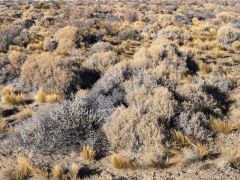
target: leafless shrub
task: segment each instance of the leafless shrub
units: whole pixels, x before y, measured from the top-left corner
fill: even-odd
[[[54,150],[61,152],[61,150],[70,150],[77,147],[81,147],[85,144],[89,144],[98,147],[99,152],[106,144],[105,137],[99,128],[102,122],[94,113],[86,107],[83,97],[77,97],[72,101],[65,101],[35,115],[31,118],[23,122],[16,127],[15,130],[17,132],[15,141],[14,142],[36,151],[48,152]]]

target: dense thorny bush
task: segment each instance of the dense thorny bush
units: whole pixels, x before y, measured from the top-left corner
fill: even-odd
[[[26,84],[31,87],[35,89],[43,88],[48,91],[54,90],[61,92],[70,92],[74,90],[77,86],[81,84],[81,80],[79,76],[80,71],[75,61],[70,58],[62,58],[53,54],[47,53],[41,53],[43,54],[30,55],[26,61],[22,66],[21,77]]]
[[[76,96],[72,101],[64,101],[58,104],[54,105],[50,108],[44,109],[40,112],[31,118],[16,126],[15,130],[17,132],[13,138],[13,142],[25,147],[36,151],[49,152],[59,152],[62,150],[70,150],[74,148],[79,148],[86,144],[96,146],[98,151],[100,151],[107,147],[107,143],[105,137],[100,128],[103,120],[103,118],[99,117],[94,111],[93,106],[91,110],[86,103],[84,98],[80,96]]]

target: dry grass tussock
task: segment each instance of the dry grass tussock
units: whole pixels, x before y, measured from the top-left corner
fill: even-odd
[[[229,133],[234,130],[240,129],[240,121],[228,122],[222,121],[224,120],[216,119],[212,119],[214,120],[210,120],[210,126],[212,129],[214,131],[218,133]]]
[[[73,164],[69,167],[65,165],[61,164],[56,164],[52,169],[51,174],[52,172],[52,177],[56,180],[67,180],[72,179],[70,180],[80,179],[76,176],[78,176],[78,172],[80,168],[77,164]]]
[[[10,106],[13,105],[17,105],[24,104],[25,102],[25,95],[23,94],[16,94],[13,89],[14,88],[12,88],[8,86],[4,87],[1,91],[1,100],[3,104],[10,105]]]
[[[193,144],[190,139],[181,132],[179,131],[174,130],[174,131],[171,132],[173,138],[177,143],[178,145],[183,146],[189,146]]]
[[[7,124],[1,117],[0,119],[0,134],[6,131],[7,129]]]
[[[63,99],[63,95],[60,93],[54,92],[49,94],[45,91],[42,89],[40,89],[37,93],[35,97],[36,101],[39,103],[55,103],[61,101]]]
[[[86,145],[84,146],[83,147],[83,148],[80,154],[81,154],[81,157],[85,160],[90,160],[91,161],[92,159],[93,161],[96,155],[96,153],[93,147],[94,146]]]
[[[120,156],[120,155],[115,153],[115,155],[114,153],[111,157],[111,162],[114,168],[121,169],[132,169],[132,170],[136,169],[136,165],[134,165],[134,163],[129,161],[127,158]]]
[[[47,179],[48,175],[49,174],[45,171],[36,167],[32,166],[28,159],[26,157],[22,156],[18,156],[17,159],[17,165],[13,168],[14,169],[10,168],[4,173],[4,175],[6,178],[14,180],[27,179],[34,176],[36,177],[37,176],[43,179]]]

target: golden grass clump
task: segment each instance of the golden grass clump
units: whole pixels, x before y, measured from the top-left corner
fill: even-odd
[[[70,175],[72,179],[78,178],[77,177],[79,170],[79,166],[76,164],[72,164],[70,170],[71,170]]]
[[[111,156],[111,162],[114,167],[114,168],[121,169],[132,169],[132,170],[136,169],[136,166],[126,158],[119,155],[115,153]]]
[[[199,66],[200,71],[204,74],[207,74],[211,72],[211,68],[210,65],[203,63],[202,62]]]
[[[39,103],[55,103],[60,101],[63,97],[61,93],[53,92],[55,93],[47,94],[47,92],[42,89],[40,89],[37,93],[35,97],[36,101]]]
[[[52,169],[52,176],[54,179],[55,180],[67,180],[71,179],[72,180],[77,179],[77,177],[79,170],[79,166],[76,164],[72,164],[71,167],[65,166],[61,164],[59,164],[55,165]]]
[[[192,143],[190,139],[181,132],[179,131],[174,130],[174,131],[171,132],[173,139],[179,144],[177,145],[186,146],[192,145]]]
[[[96,154],[95,150],[94,150],[93,146],[85,145],[87,146],[83,146],[83,148],[80,154],[81,154],[82,158],[85,160],[93,160],[95,158]]]
[[[32,167],[31,169],[32,175],[34,175],[36,177],[40,177],[42,179],[47,179],[48,177],[48,172],[42,169],[36,167]]]
[[[60,101],[60,99],[61,101],[63,96],[59,93],[51,93],[53,94],[48,94],[46,97],[46,102],[51,103],[56,103]]]
[[[62,165],[57,164],[57,165],[54,166],[52,170],[52,175],[55,180],[62,180],[63,174],[63,169]]]
[[[205,158],[208,154],[209,153],[206,146],[205,145],[201,143],[197,143],[196,145],[198,153],[198,158],[201,159]]]
[[[24,179],[30,176],[31,174],[31,165],[29,161],[26,157],[22,156],[19,156],[17,159],[18,167],[17,165],[16,174],[16,179]]]
[[[214,131],[218,133],[230,133],[232,131],[240,128],[240,123],[239,121],[233,122],[225,122],[221,120],[215,119],[211,120],[210,121],[210,126],[212,129]]]
[[[3,104],[10,105],[16,105],[23,104],[25,101],[25,95],[23,94],[15,94],[14,89],[8,86],[6,87],[4,87],[1,91],[1,100]]]
[[[46,99],[47,93],[42,89],[40,89],[37,93],[35,97],[36,101],[40,103],[45,103],[47,98]]]
[[[7,124],[4,120],[0,119],[0,134],[5,132],[7,129]]]
[[[6,171],[5,170],[4,177],[8,179],[18,180],[27,179],[31,177],[38,177],[42,179],[47,179],[48,177],[48,172],[42,169],[32,166],[30,162],[26,157],[22,156],[18,156],[17,159],[17,163],[12,169],[12,167]]]

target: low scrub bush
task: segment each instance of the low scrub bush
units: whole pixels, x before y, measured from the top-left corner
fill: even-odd
[[[13,44],[15,38],[21,33],[22,29],[22,27],[20,26],[16,26],[12,25],[14,26],[10,26],[4,29],[1,29],[0,32],[0,52],[7,52],[9,47],[9,45]]]
[[[54,38],[58,44],[56,51],[57,53],[65,55],[69,54],[69,52],[70,50],[75,48],[79,46],[80,44],[81,38],[82,38],[80,34],[79,33],[77,28],[73,26],[67,26],[65,27],[60,29],[54,34]]]
[[[85,66],[90,69],[96,70],[102,73],[103,73],[111,66],[115,65],[119,60],[119,59],[116,53],[112,52],[113,51],[110,51],[106,52],[101,52],[93,54],[91,57],[84,62],[83,66]]]
[[[53,54],[47,53],[43,53],[35,55],[37,54],[29,56],[25,63],[23,64],[21,73],[21,77],[26,84],[34,89],[37,89],[42,88],[47,91],[68,92],[68,93],[74,90],[75,87],[81,83],[81,81],[78,73],[79,73],[78,67],[76,67],[76,63],[70,59],[63,59],[60,57]]]
[[[91,52],[96,53],[111,51],[113,50],[113,45],[111,43],[107,42],[100,42],[102,41],[95,43],[91,48]]]
[[[218,31],[217,36],[217,40],[224,45],[230,45],[235,41],[236,41],[240,40],[240,30],[237,28],[236,28],[229,26],[225,26],[221,27]]]
[[[51,151],[60,152],[63,150],[70,150],[81,147],[85,144],[92,145],[98,147],[98,152],[106,148],[107,144],[105,137],[100,128],[102,123],[102,119],[95,114],[94,111],[89,109],[84,101],[86,101],[81,97],[77,97],[72,101],[64,101],[51,107],[36,114],[32,117],[17,125],[15,129],[17,133],[13,138],[13,142],[22,146],[28,149],[32,149],[35,151],[49,152]]]

